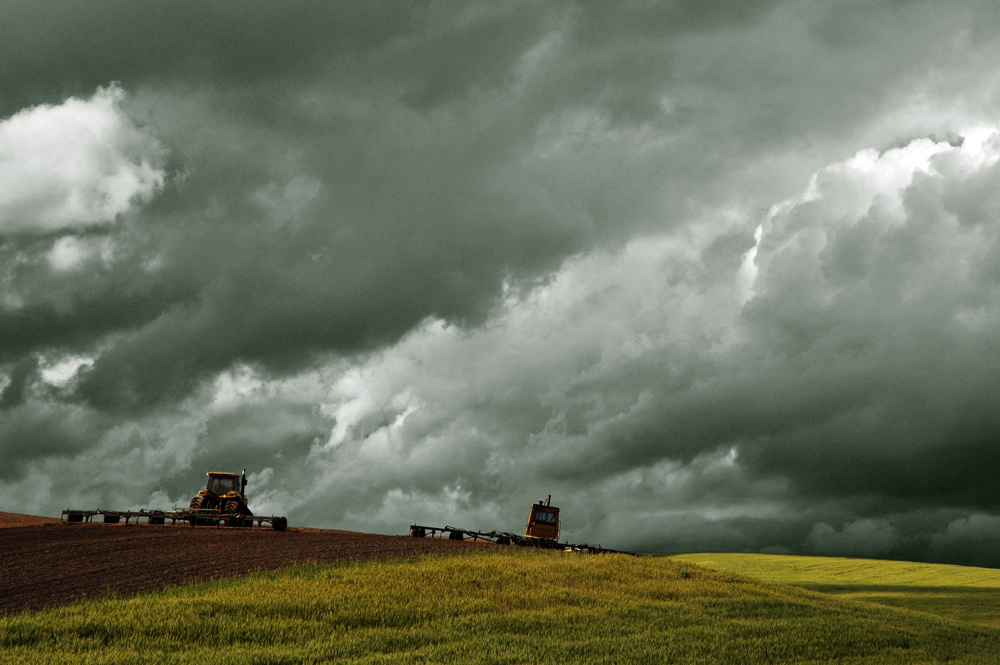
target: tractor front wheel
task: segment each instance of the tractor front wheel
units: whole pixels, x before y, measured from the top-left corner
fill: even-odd
[[[189,505],[189,510],[201,510],[203,503],[203,496],[195,496],[191,501]],[[199,522],[197,518],[192,517],[189,522],[192,526],[196,526]]]

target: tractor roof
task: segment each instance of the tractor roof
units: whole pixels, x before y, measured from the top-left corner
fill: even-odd
[[[227,472],[209,472],[205,475],[216,477],[233,477],[235,478],[238,474]]]

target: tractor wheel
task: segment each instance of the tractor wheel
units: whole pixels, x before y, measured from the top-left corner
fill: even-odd
[[[189,505],[189,510],[199,510],[202,508],[203,500],[203,496],[195,496],[191,501]],[[188,522],[193,526],[199,525],[199,520],[192,517]]]
[[[285,531],[287,527],[287,519],[284,517],[277,517],[272,522],[272,529],[279,531]]]
[[[224,513],[229,515],[227,522],[227,525],[233,527],[240,527],[245,526],[245,515],[238,501],[232,500],[225,503]]]

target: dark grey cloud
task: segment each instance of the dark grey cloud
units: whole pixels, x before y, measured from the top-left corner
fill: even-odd
[[[6,458],[0,498],[9,509],[50,512],[65,503],[186,503],[206,466],[247,466],[259,506],[313,525],[395,530],[407,520],[471,520],[467,526],[518,529],[525,496],[561,496],[568,536],[660,549],[757,549],[995,562],[983,553],[1000,499],[986,471],[997,457],[996,240],[996,14],[988,2],[839,3],[818,7],[785,2],[538,3],[11,3],[0,22],[0,155],[10,167],[0,177],[0,450]]]
[[[82,411],[71,406],[57,405],[39,405],[37,398],[26,403],[22,394],[20,403],[6,399],[9,393],[5,392],[0,431],[0,438],[4,443],[3,451],[7,461],[0,472],[0,482],[14,481],[23,478],[30,464],[40,460],[57,459],[64,463],[72,459],[74,455],[84,454],[111,424],[110,419],[100,414]],[[8,388],[23,380],[15,369],[14,381]],[[14,496],[13,501],[23,498]]]
[[[59,102],[70,94],[83,95],[115,79],[130,89],[140,85],[174,79],[192,80],[199,84],[258,84],[263,80],[288,80],[313,73],[318,68],[330,66],[328,57],[377,47],[413,28],[421,10],[416,3],[339,3],[335,10],[324,2],[267,3],[222,2],[210,4],[187,1],[141,5],[115,0],[101,0],[85,6],[69,1],[53,1],[44,6],[16,0],[6,5],[2,33],[2,56],[7,65],[0,83],[10,93],[5,96],[5,115],[40,101]]]

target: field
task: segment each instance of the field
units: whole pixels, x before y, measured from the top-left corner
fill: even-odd
[[[140,525],[66,524],[52,519],[0,514],[0,663],[492,663],[946,663],[1000,663],[1000,630],[994,625],[998,571],[855,560],[735,555],[686,555],[675,557],[586,556],[462,542],[297,528],[287,530]]]
[[[328,562],[386,558],[487,547],[481,543],[463,542],[293,527],[282,533],[268,528],[237,529],[145,524],[67,524],[56,520],[0,513],[0,615],[30,609],[37,609],[110,593],[125,595],[202,580],[226,578],[264,570],[274,570],[305,561]]]
[[[996,663],[1000,648],[1000,631],[893,608],[846,600],[789,586],[772,584],[664,558],[574,555],[503,548],[470,548],[455,554],[387,561],[313,565],[121,598],[113,595],[40,612],[16,614],[0,619],[0,663],[301,663],[324,662],[361,663],[909,663]]]
[[[696,564],[718,570],[746,575],[773,582],[791,585],[855,600],[865,601],[936,614],[946,618],[1000,628],[1000,570],[959,566],[862,559],[726,553],[674,555],[673,559]]]

